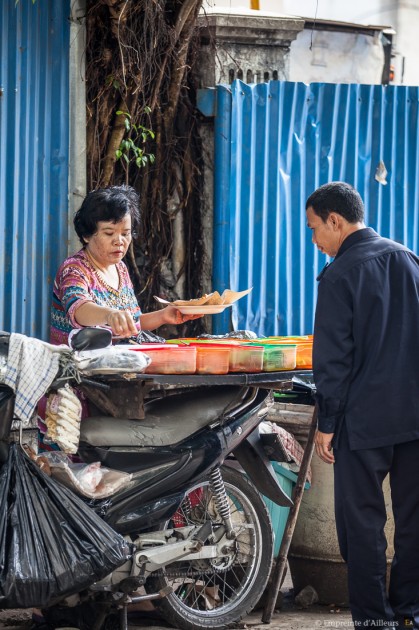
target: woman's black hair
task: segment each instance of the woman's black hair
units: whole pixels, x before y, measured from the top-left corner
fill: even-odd
[[[364,205],[361,197],[358,191],[352,186],[345,182],[336,181],[322,185],[311,194],[307,200],[306,205],[306,210],[310,207],[312,207],[316,215],[322,218],[323,222],[326,222],[328,217],[331,212],[335,212],[343,217],[351,224],[364,221]]]
[[[128,213],[131,216],[132,230],[136,229],[140,220],[140,212],[139,205],[140,199],[138,194],[132,187],[121,185],[94,190],[88,193],[79,209],[74,216],[74,228],[83,246],[87,245],[85,239],[90,237],[97,232],[98,222],[103,221],[117,223],[123,219]]]

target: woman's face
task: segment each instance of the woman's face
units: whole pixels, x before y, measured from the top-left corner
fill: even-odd
[[[106,267],[120,262],[126,253],[132,238],[132,232],[131,217],[128,213],[122,220],[116,223],[108,221],[99,221],[97,225],[97,229],[96,233],[89,237],[85,237],[86,249],[98,263]]]

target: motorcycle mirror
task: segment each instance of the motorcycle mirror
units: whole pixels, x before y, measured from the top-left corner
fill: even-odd
[[[110,346],[112,342],[112,333],[110,329],[94,327],[85,327],[71,332],[69,338],[69,344],[72,349],[78,351],[102,349]]]

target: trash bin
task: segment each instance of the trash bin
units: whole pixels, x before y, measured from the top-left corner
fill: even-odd
[[[264,496],[264,500],[267,506],[271,518],[274,535],[274,557],[278,556],[279,550],[284,532],[290,508],[286,507],[280,506]],[[286,494],[291,497],[297,481],[297,474],[280,464],[272,461],[271,463],[277,476],[278,482]],[[304,486],[306,490],[311,487],[307,481]]]

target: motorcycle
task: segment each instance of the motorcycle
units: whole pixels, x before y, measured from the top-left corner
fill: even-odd
[[[127,487],[104,499],[85,499],[85,503],[136,548],[130,560],[99,582],[92,583],[86,591],[51,603],[43,612],[45,619],[54,627],[74,625],[81,629],[98,630],[112,627],[127,628],[127,605],[150,599],[169,623],[184,630],[223,629],[238,621],[255,607],[266,587],[273,560],[273,535],[269,514],[261,494],[280,505],[290,507],[292,503],[279,484],[259,435],[258,426],[266,414],[270,385],[265,389],[247,378],[225,379],[225,384],[212,384],[171,390],[157,389],[152,397],[143,397],[143,419],[124,416],[124,408],[119,408],[119,418],[101,413],[98,401],[112,385],[104,378],[82,378],[78,384],[92,401],[96,413],[81,422],[78,454],[85,463],[100,462],[104,467],[132,474]],[[100,333],[81,332],[73,347],[86,349],[101,347]],[[143,381],[140,373],[139,379],[149,392],[154,379]],[[58,377],[50,390],[62,385],[62,378]],[[3,348],[7,346],[7,337],[2,335]],[[13,408],[10,404],[6,413],[13,416]]]

